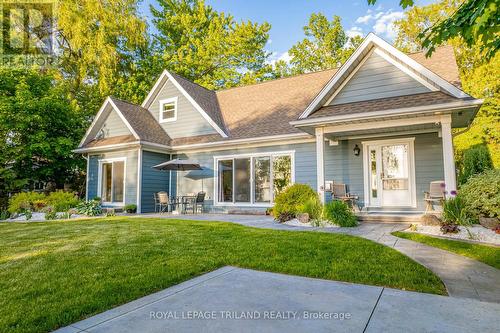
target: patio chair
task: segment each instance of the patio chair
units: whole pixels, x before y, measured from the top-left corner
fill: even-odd
[[[424,191],[424,200],[426,204],[426,213],[430,211],[434,211],[434,205],[437,204],[442,206],[442,202],[446,197],[445,189],[445,185],[444,181],[432,181],[430,184],[429,191]]]
[[[192,210],[193,214],[197,213],[200,206],[201,208],[201,212],[203,212],[204,201],[206,193],[204,192],[199,192],[195,195],[193,195],[183,203],[184,205],[184,211],[191,210]]]
[[[332,188],[332,199],[335,200],[340,200],[347,203],[354,210],[355,206],[356,207],[360,210],[358,203],[359,196],[352,194],[347,191],[347,184],[333,183]]]
[[[156,192],[153,193],[154,201],[154,209],[155,213],[157,213],[161,211],[161,206],[158,196]]]
[[[167,192],[162,191],[157,193],[159,204],[159,212],[162,213],[166,211],[167,212],[168,212],[172,209],[168,209],[173,206],[172,205],[171,200],[170,202],[169,196]]]

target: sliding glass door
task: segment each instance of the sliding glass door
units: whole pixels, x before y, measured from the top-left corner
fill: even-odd
[[[114,161],[106,162],[101,163],[101,197],[103,202],[112,203],[120,203],[124,202],[125,173],[125,162],[122,160],[118,161]]]
[[[269,204],[273,202],[273,198],[287,186],[292,183],[292,158],[290,154],[268,154],[270,155],[247,156],[217,159],[218,176],[217,185],[218,192],[217,197],[219,203],[248,204]]]

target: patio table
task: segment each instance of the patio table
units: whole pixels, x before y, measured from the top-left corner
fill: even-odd
[[[196,201],[196,196],[192,195],[180,195],[182,196],[178,196],[172,197],[172,202],[174,202],[176,206],[181,206],[180,214],[185,214],[186,212],[186,206],[188,203],[192,203],[194,205],[195,199]]]

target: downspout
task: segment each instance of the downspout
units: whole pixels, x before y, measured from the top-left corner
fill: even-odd
[[[137,184],[137,196],[136,200],[137,208],[137,213],[139,214],[141,213],[141,209],[142,189],[142,166],[143,154],[142,147],[140,147],[138,151],[138,167],[137,171],[138,175]]]
[[[171,185],[172,179],[172,172],[173,171],[169,170],[169,191],[168,195],[171,197],[172,197],[172,193],[171,191],[172,185],[171,187],[172,183]],[[169,156],[169,160],[172,160],[172,153],[170,153]]]
[[[85,155],[82,155],[83,158],[87,161],[86,172],[86,185],[85,192],[86,190],[85,196],[85,200],[88,201],[88,195],[89,177],[89,164],[90,156],[88,153],[86,158]]]

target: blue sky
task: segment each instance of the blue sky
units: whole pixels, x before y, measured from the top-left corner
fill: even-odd
[[[340,15],[345,30],[351,35],[358,34],[365,35],[369,32],[373,32],[389,41],[393,40],[395,32],[391,25],[393,21],[402,17],[403,11],[399,4],[399,0],[378,0],[376,6],[369,6],[365,0],[342,1],[338,0],[207,0],[205,2],[217,10],[232,14],[238,20],[249,20],[261,23],[266,21],[271,24],[270,41],[266,47],[268,51],[272,52],[272,59],[287,59],[287,50],[298,41],[304,39],[303,26],[307,24],[310,14],[317,12],[321,12],[330,18],[334,15]],[[157,4],[156,0],[143,0],[140,10],[143,15],[150,18],[149,6]],[[423,5],[433,2],[432,0],[417,0],[417,5]]]

